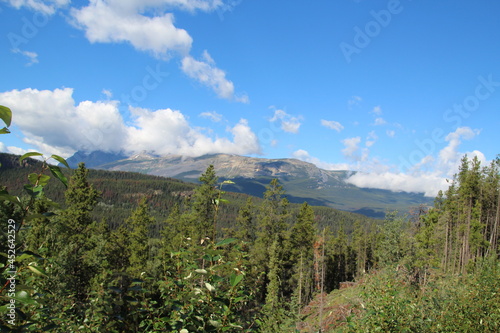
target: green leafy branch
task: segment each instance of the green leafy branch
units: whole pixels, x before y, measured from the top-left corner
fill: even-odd
[[[35,214],[28,216],[29,211],[35,200],[42,197],[44,188],[48,183],[51,177],[44,173],[48,169],[53,176],[58,179],[67,187],[68,185],[68,180],[59,167],[48,163],[49,160],[54,160],[62,164],[69,169],[69,166],[65,159],[57,155],[51,155],[49,158],[43,158],[41,170],[37,173],[32,173],[28,175],[29,184],[24,185],[24,189],[30,198],[28,205],[24,207],[19,197],[10,195],[7,190],[0,190],[0,199],[8,201],[20,207],[23,211],[23,221],[40,217],[39,214]],[[0,134],[7,134],[11,133],[9,128],[12,122],[12,112],[10,108],[0,105],[0,119],[7,125],[0,130]],[[22,165],[24,160],[30,157],[44,157],[43,153],[35,152],[28,152],[20,157],[19,160],[20,165]]]
[[[226,199],[224,199],[220,196],[225,193],[222,189],[223,185],[230,184],[236,184],[232,181],[230,180],[226,180],[220,183],[219,188],[218,195],[217,199],[213,200],[214,208],[214,216],[213,237],[213,241],[215,244],[216,239],[217,229],[217,218],[220,205],[220,203],[226,203],[230,202]]]
[[[10,132],[11,131],[7,128],[11,125],[12,117],[12,112],[10,109],[10,108],[0,105],[0,119],[5,123],[6,127],[4,127],[1,129],[0,130],[0,134],[9,134]]]

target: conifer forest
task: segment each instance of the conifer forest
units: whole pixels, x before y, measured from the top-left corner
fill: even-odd
[[[307,204],[290,204],[278,179],[271,180],[262,198],[224,192],[230,180],[220,181],[212,165],[199,178],[199,185],[164,178],[131,173],[90,170],[82,163],[71,171],[62,157],[31,152],[22,156],[0,155],[0,218],[2,227],[0,237],[0,325],[2,332],[374,332],[498,332],[500,328],[500,266],[499,259],[500,207],[500,159],[483,166],[477,158],[463,157],[459,172],[449,182],[449,188],[437,196],[432,207],[415,207],[409,212],[388,212],[382,220]],[[5,124],[2,134],[8,134],[12,115],[9,108],[1,107],[1,118]]]

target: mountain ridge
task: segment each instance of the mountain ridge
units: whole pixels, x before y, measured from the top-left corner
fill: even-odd
[[[99,161],[107,162],[95,166],[96,155],[88,154],[92,159],[92,168],[116,171],[130,171],[165,177],[170,177],[191,182],[197,182],[199,177],[209,165],[213,165],[220,180],[232,180],[236,184],[224,186],[226,190],[260,196],[265,192],[265,188],[273,178],[278,178],[291,202],[302,202],[307,201],[311,204],[326,206],[348,211],[361,213],[371,217],[383,217],[388,210],[408,211],[412,206],[427,205],[431,204],[431,199],[423,196],[423,194],[364,188],[358,187],[348,182],[348,178],[356,173],[355,171],[341,170],[324,170],[311,163],[291,158],[270,159],[227,154],[211,154],[195,157],[176,155],[159,156],[143,152],[124,159],[122,153],[114,156],[108,153],[98,156],[107,157]],[[71,158],[67,159],[73,163],[75,159]],[[84,157],[83,153],[77,157]],[[85,157],[81,161],[86,162]]]

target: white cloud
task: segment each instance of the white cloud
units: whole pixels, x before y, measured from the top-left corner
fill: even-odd
[[[137,50],[150,52],[159,59],[167,60],[174,56],[181,56],[181,69],[187,76],[212,89],[219,97],[245,103],[249,102],[248,95],[235,95],[233,82],[227,79],[224,71],[216,67],[213,58],[205,50],[201,60],[196,60],[190,55],[193,39],[186,30],[178,28],[174,25],[174,15],[164,11],[171,9],[179,9],[193,12],[197,10],[208,11],[224,8],[223,0],[102,0],[91,0],[89,5],[79,9],[73,8],[71,12],[75,26],[85,31],[86,38],[93,43],[129,43]],[[144,13],[154,13],[153,17]]]
[[[223,116],[215,111],[210,111],[212,112],[202,112],[199,116],[203,118],[207,118],[213,121],[214,122],[218,122],[222,121],[223,117]]]
[[[71,23],[76,27],[84,31],[87,39],[92,43],[130,43],[136,50],[150,52],[159,59],[167,60],[174,56],[179,56],[183,59],[181,69],[190,77],[214,90],[219,97],[244,103],[248,103],[250,98],[245,94],[235,96],[233,83],[227,79],[224,71],[216,67],[214,61],[205,50],[204,55],[204,60],[199,61],[194,59],[190,54],[193,41],[188,32],[175,26],[173,13],[165,11],[172,10],[182,10],[190,12],[200,11],[211,12],[216,10],[220,13],[231,9],[238,4],[234,1],[225,4],[223,0],[90,0],[88,4],[80,8],[72,7],[70,11]],[[69,4],[71,0],[5,0],[16,8],[27,7],[48,14],[52,14],[59,8]],[[38,62],[37,53],[18,50],[14,52],[21,53],[30,59],[28,66]]]
[[[12,154],[17,155],[23,155],[28,152],[31,151],[25,149],[13,146],[7,146],[2,142],[0,142],[0,152]]]
[[[351,138],[347,138],[343,140],[342,141],[345,147],[342,151],[343,155],[347,157],[353,159],[358,159],[355,155],[359,148],[358,144],[359,145],[361,141],[361,137],[355,137]]]
[[[377,141],[378,137],[375,132],[376,131],[371,131],[370,133],[369,131],[366,141],[366,147],[370,147]]]
[[[70,0],[6,0],[9,4],[19,10],[22,7],[26,7],[32,10],[38,11],[48,15],[54,14],[57,9],[65,6],[70,3]]]
[[[260,154],[261,152],[257,138],[248,125],[247,121],[243,119],[233,127],[227,130],[233,137],[232,141],[226,138],[211,138],[203,134],[198,130],[191,127],[187,120],[181,112],[169,109],[165,109],[153,111],[139,108],[131,108],[131,111],[135,117],[135,126],[128,129],[128,138],[126,150],[131,152],[152,151],[160,155],[173,154],[178,154],[188,156],[198,156],[213,153],[246,154]]]
[[[143,51],[151,51],[156,57],[163,58],[169,58],[172,52],[178,53],[184,55],[188,54],[191,48],[192,38],[184,29],[180,29],[174,26],[174,19],[173,14],[167,13],[152,17],[145,16],[133,11],[126,10],[130,7],[134,8],[139,4],[134,1],[120,1],[119,3],[115,1],[91,1],[89,5],[80,9],[72,9],[72,15],[75,20],[76,26],[84,30],[87,38],[90,42],[111,43],[129,42],[137,49]]]
[[[336,131],[339,132],[343,130],[344,128],[345,127],[338,122],[336,121],[321,120],[321,125]]]
[[[108,99],[112,98],[113,94],[112,94],[111,90],[105,89],[103,89],[102,92]]]
[[[27,66],[30,66],[39,62],[38,59],[38,54],[34,52],[27,51],[23,51],[18,48],[14,49],[11,51],[14,53],[20,54],[28,58],[29,62],[25,65]]]
[[[352,167],[348,164],[344,163],[332,163],[324,162],[317,158],[312,156],[305,150],[300,149],[292,153],[292,157],[303,161],[315,164],[318,167],[325,170],[350,170],[351,168]]]
[[[92,149],[112,150],[119,145],[124,132],[123,121],[118,111],[116,102],[95,102],[85,101],[76,106],[72,96],[73,90],[69,88],[64,89],[46,90],[39,91],[35,89],[13,90],[8,92],[0,93],[0,100],[2,104],[7,105],[14,111],[13,123],[18,126],[26,137],[26,142],[44,151],[51,147],[60,154],[66,156],[76,150],[83,149],[94,150]]]
[[[301,125],[300,121],[301,117],[296,117],[286,113],[285,111],[280,109],[276,109],[273,116],[269,121],[272,122],[280,122],[282,130],[289,133],[297,134]]]
[[[7,146],[5,152],[16,155],[23,155],[27,153],[32,151],[33,150],[28,150],[21,148],[13,146]],[[57,152],[53,153],[56,154],[57,154]],[[37,158],[36,156],[33,158]]]
[[[349,108],[351,109],[354,106],[359,106],[362,100],[363,99],[359,96],[352,96],[348,101],[347,103]]]
[[[347,179],[348,182],[359,187],[383,189],[394,191],[401,191],[423,193],[427,196],[433,197],[437,195],[438,191],[446,189],[448,185],[445,178],[435,174],[412,175],[401,173],[393,173],[389,172],[379,173],[366,173],[358,172]]]
[[[199,61],[190,56],[183,57],[181,68],[189,77],[214,90],[218,97],[228,99],[233,99],[239,102],[248,103],[248,96],[245,95],[236,97],[234,93],[234,84],[226,78],[226,73],[222,70],[216,67],[215,63],[207,51],[205,50],[203,54],[203,59]]]
[[[479,130],[474,130],[468,127],[462,127],[448,134],[444,139],[449,143],[437,153],[437,156],[429,155],[425,156],[406,173],[401,172],[381,171],[374,170],[371,172],[367,169],[362,173],[358,173],[349,178],[348,181],[356,186],[363,187],[385,189],[396,191],[419,192],[431,197],[436,196],[439,190],[446,190],[449,185],[445,180],[453,177],[458,171],[463,156],[467,154],[469,158],[477,156],[482,165],[488,164],[486,158],[482,152],[476,150],[464,153],[459,151],[459,147],[462,141],[472,139],[480,133]]]
[[[241,119],[238,124],[228,130],[233,134],[233,141],[230,148],[226,151],[235,154],[262,154],[261,148],[256,135],[250,128],[246,119]]]
[[[372,111],[372,113],[374,113],[376,115],[380,115],[382,114],[382,110],[380,106],[375,106]]]
[[[439,151],[434,154],[425,156],[409,170],[402,172],[396,168],[380,161],[376,158],[369,158],[369,152],[367,148],[362,149],[360,145],[362,141],[360,137],[347,138],[342,141],[345,147],[342,151],[346,157],[352,161],[348,164],[337,164],[327,163],[311,156],[306,150],[297,150],[292,154],[295,158],[312,163],[325,170],[347,170],[358,171],[346,180],[357,187],[383,189],[397,192],[401,191],[421,193],[429,197],[435,197],[440,190],[446,190],[449,186],[448,179],[458,172],[462,157],[466,154],[470,159],[476,156],[483,166],[489,163],[482,152],[475,150],[471,152],[459,152],[459,146],[463,140],[470,140],[480,134],[480,130],[462,127],[450,133],[445,138],[447,144]],[[376,140],[376,135],[374,131],[368,134],[366,145],[371,146],[370,140]]]
[[[375,120],[374,125],[377,126],[383,125],[387,123],[382,117],[377,117]]]
[[[222,0],[105,0],[109,5],[127,12],[143,12],[150,8],[168,10],[177,9],[190,12],[194,12],[198,10],[208,12],[213,11],[223,6],[224,4]]]
[[[461,127],[450,133],[444,138],[449,144],[439,152],[439,158],[438,167],[442,172],[451,177],[455,173],[456,173],[460,164],[460,160],[465,154],[458,151],[458,148],[462,141],[463,140],[470,140],[479,135],[480,131],[476,129],[474,130],[468,127]],[[483,154],[477,151],[472,152],[468,153],[469,157],[478,156],[484,163],[486,160]]]
[[[76,106],[72,96],[73,90],[68,88],[51,91],[31,89],[17,90],[0,93],[0,104],[7,105],[14,111],[13,122],[25,136],[24,141],[42,152],[60,155],[66,157],[78,150],[92,151],[94,150],[140,152],[144,150],[159,154],[169,153],[196,156],[211,153],[260,154],[261,150],[258,140],[245,119],[241,119],[235,126],[227,129],[232,139],[221,137],[210,138],[198,129],[191,126],[183,114],[179,111],[164,109],[154,111],[138,108],[129,108],[134,117],[130,124],[125,124],[118,110],[118,101],[83,101]]]
[[[386,132],[387,136],[391,138],[395,137],[396,132],[393,130],[387,130]]]

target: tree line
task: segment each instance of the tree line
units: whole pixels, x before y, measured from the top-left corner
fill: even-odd
[[[102,205],[105,190],[89,180],[89,171],[83,163],[67,177],[61,168],[68,165],[65,160],[55,154],[46,159],[41,153],[24,154],[15,162],[24,165],[33,163],[39,171],[28,173],[23,196],[15,196],[7,186],[0,188],[0,217],[2,221],[15,221],[15,241],[4,229],[0,239],[0,252],[6,254],[14,248],[15,258],[5,255],[0,258],[2,273],[0,296],[1,329],[8,331],[103,332],[295,332],[298,322],[304,320],[302,310],[316,295],[320,297],[339,287],[340,282],[360,280],[388,267],[404,273],[404,281],[422,293],[439,272],[451,276],[474,273],[486,258],[498,262],[499,187],[499,160],[483,168],[478,160],[464,157],[458,174],[451,182],[448,190],[439,194],[433,208],[420,207],[408,216],[389,211],[384,221],[360,220],[345,224],[345,215],[338,213],[338,223],[325,223],[324,211],[303,203],[298,210],[292,208],[279,181],[273,178],[260,200],[249,197],[230,214],[232,223],[223,223],[222,217],[233,196],[223,190],[231,181],[219,181],[212,165],[199,177],[200,185],[185,191],[181,182],[174,187],[185,194],[165,204],[157,204],[157,197],[143,193],[132,198],[139,202],[126,216],[111,224],[106,218],[116,210],[113,200],[107,202],[107,216],[95,215],[96,208]],[[346,327],[364,329],[385,328],[370,316],[392,299],[373,293],[365,308],[370,309],[358,324],[352,322]],[[64,204],[53,201],[47,191],[50,178],[58,179],[63,189]],[[8,114],[0,107],[0,117],[9,126]],[[386,323],[389,331],[398,331],[403,327]],[[41,157],[42,163],[31,162],[28,157]],[[50,164],[49,160],[58,161],[61,167]],[[166,208],[166,214],[153,214]],[[487,304],[494,304],[494,294]],[[394,306],[384,308],[387,314]],[[9,320],[11,312],[16,320]]]

